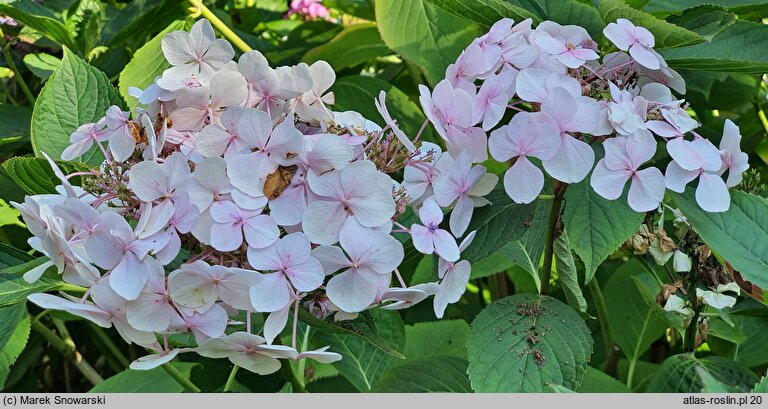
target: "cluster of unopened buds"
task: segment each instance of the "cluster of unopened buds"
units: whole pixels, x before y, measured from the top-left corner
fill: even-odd
[[[657,209],[667,188],[678,191],[698,176],[697,199],[704,210],[723,211],[729,206],[728,187],[737,184],[746,165],[746,155],[739,151],[739,130],[728,121],[720,150],[693,132],[697,125],[668,87],[684,92],[682,80],[653,49],[653,35],[625,20],[609,24],[604,33],[621,51],[609,53],[599,65],[596,44],[583,28],[544,22],[532,30],[530,19],[516,24],[505,18],[466,48],[433,90],[420,86],[422,107],[447,149],[420,139],[425,126],[410,139],[387,110],[384,91],[374,103],[383,119],[383,128],[353,111],[332,112],[334,72],[326,62],[272,68],[258,51],[245,53],[234,63],[234,50],[226,40],[216,39],[209,21],[199,20],[189,32],[175,31],[163,37],[162,48],[170,67],[145,90],[130,89],[141,105],[133,115],[113,105],[102,120],[76,129],[60,159],[73,160],[95,148],[106,158],[98,168],[66,175],[49,160],[61,182],[58,195],[36,195],[16,205],[33,235],[31,246],[51,259],[24,275],[32,283],[52,266],[68,282],[86,288],[84,296],[34,294],[28,298],[41,307],[68,311],[105,327],[115,326],[124,339],[156,352],[133,362],[132,368],[149,369],[173,359],[178,353],[194,351],[206,357],[227,358],[241,367],[263,374],[277,371],[280,359],[310,358],[329,363],[342,357],[327,350],[297,351],[296,333],[301,308],[321,318],[350,319],[369,308],[402,309],[433,296],[437,317],[462,296],[470,276],[470,264],[460,256],[475,236],[469,229],[474,208],[491,204],[485,197],[499,181],[480,164],[490,156],[499,161],[516,160],[504,177],[504,189],[516,203],[532,202],[544,187],[544,175],[532,158],[553,178],[567,184],[582,181],[594,167],[595,157],[591,144],[602,140],[605,152],[592,173],[591,183],[597,194],[616,200],[630,178],[629,205],[638,212]],[[420,253],[438,255],[438,282],[407,286],[398,270],[407,238]],[[663,139],[672,158],[664,177],[656,167],[641,168],[657,152],[653,132]],[[167,339],[177,333],[192,333],[197,344],[172,349]],[[251,314],[266,313],[262,336],[252,333]],[[292,345],[276,342],[292,317]],[[411,226],[397,222],[410,206],[415,213]],[[509,123],[494,130],[506,113],[515,111]],[[81,187],[69,183],[74,176],[82,177]],[[446,210],[451,209],[447,227],[442,222]]]

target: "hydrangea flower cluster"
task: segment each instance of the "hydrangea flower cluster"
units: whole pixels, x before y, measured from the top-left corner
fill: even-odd
[[[225,358],[260,375],[280,368],[279,359],[311,358],[328,363],[342,357],[328,350],[296,351],[296,333],[299,311],[303,307],[322,320],[333,314],[337,320],[349,319],[370,308],[401,309],[436,295],[435,310],[440,316],[448,303],[459,301],[469,278],[469,264],[458,260],[472,235],[457,243],[467,229],[473,207],[488,203],[481,197],[490,192],[498,180],[481,166],[473,166],[470,155],[449,156],[436,145],[409,139],[388,112],[383,91],[375,103],[384,120],[384,128],[354,112],[332,112],[334,72],[326,62],[272,68],[258,51],[247,52],[234,62],[234,50],[226,40],[216,38],[208,20],[200,20],[188,31],[169,32],[162,40],[162,50],[171,66],[146,89],[130,89],[142,105],[133,116],[112,105],[101,120],[78,127],[60,158],[73,161],[93,148],[100,150],[105,160],[97,169],[65,175],[51,158],[46,156],[60,181],[59,194],[27,197],[23,204],[16,203],[34,236],[31,246],[51,259],[23,276],[31,283],[53,266],[66,282],[87,288],[82,298],[35,293],[28,298],[41,307],[68,311],[105,327],[115,326],[124,339],[155,352],[131,364],[134,369],[149,369],[173,359],[178,353],[194,351],[207,357]],[[405,257],[402,242],[410,231],[418,251],[440,255],[440,282],[407,287],[397,268]],[[407,227],[397,222],[418,192],[420,222]],[[195,337],[195,347],[170,349],[169,335],[187,333]],[[262,335],[251,333],[251,313],[266,314]],[[276,342],[292,317],[292,346]],[[454,206],[450,232],[439,227],[445,209]],[[406,183],[392,179],[405,169]],[[82,187],[69,183],[74,176],[82,177]],[[390,288],[394,273],[398,284]]]
[[[723,211],[729,207],[728,187],[739,183],[747,157],[739,150],[739,129],[728,120],[720,150],[693,131],[698,125],[671,91],[685,92],[682,80],[654,50],[651,32],[624,20],[609,24],[604,34],[620,49],[599,59],[597,45],[581,27],[544,22],[533,30],[530,19],[517,23],[505,18],[465,49],[433,90],[420,85],[420,101],[428,118],[419,132],[410,139],[390,114],[382,91],[374,103],[383,120],[383,128],[354,111],[332,111],[334,72],[326,62],[272,68],[258,51],[247,52],[234,62],[235,51],[226,40],[216,38],[208,20],[200,20],[188,31],[171,32],[163,38],[162,49],[170,67],[146,89],[130,89],[141,105],[133,114],[113,105],[97,123],[84,124],[74,132],[60,158],[71,161],[96,148],[105,159],[96,169],[66,175],[46,156],[60,181],[59,194],[27,197],[23,204],[15,203],[33,236],[29,245],[51,259],[23,276],[33,283],[51,266],[69,283],[87,288],[82,298],[35,293],[28,298],[40,307],[65,310],[105,327],[115,326],[124,339],[156,352],[133,362],[132,368],[149,370],[187,351],[223,359],[262,375],[279,370],[279,359],[334,361],[342,357],[325,349],[297,351],[296,333],[300,308],[322,319],[347,320],[370,308],[402,309],[434,296],[434,311],[438,317],[464,293],[471,273],[470,263],[460,257],[475,235],[468,231],[474,208],[491,204],[486,198],[500,179],[480,164],[490,156],[499,161],[515,160],[504,176],[504,189],[516,203],[531,203],[544,187],[544,172],[562,183],[578,183],[592,171],[591,186],[603,197],[616,200],[629,180],[629,205],[638,212],[657,209],[667,187],[678,192],[698,177],[697,200],[704,210]],[[397,269],[404,257],[403,241],[410,238],[417,251],[438,256],[438,281],[408,287]],[[663,140],[672,159],[664,176],[658,168],[646,165],[656,153],[655,134]],[[197,345],[172,349],[167,338],[174,334],[193,334]],[[419,139],[430,121],[448,149]],[[266,314],[262,335],[252,333],[251,314]],[[278,342],[292,316],[292,345]],[[606,155],[596,163],[592,144],[602,144]],[[400,222],[410,207],[415,212],[409,227]],[[82,177],[82,187],[69,183],[74,176]]]
[[[608,24],[603,33],[618,50],[606,54],[601,61],[597,45],[584,28],[547,21],[532,29],[530,19],[518,23],[506,18],[494,24],[488,33],[472,42],[447,69],[445,78],[431,91],[421,86],[421,104],[451,153],[468,151],[475,162],[486,160],[486,150],[498,161],[514,161],[504,177],[505,192],[517,203],[531,203],[544,187],[544,175],[538,164],[554,179],[564,183],[578,183],[591,174],[590,183],[595,192],[609,200],[618,199],[629,181],[628,202],[634,211],[643,212],[658,208],[666,189],[682,193],[686,185],[698,178],[695,197],[702,209],[711,212],[727,211],[730,201],[728,188],[737,185],[748,166],[746,153],[740,151],[740,135],[737,127],[727,119],[719,148],[695,132],[698,122],[689,115],[685,101],[675,97],[671,92],[685,93],[685,82],[653,48],[654,38],[650,31],[625,19]],[[655,136],[664,142],[671,159],[664,173],[653,164],[658,145]],[[595,163],[594,144],[601,142],[606,154]],[[518,111],[509,121],[486,135],[511,111]]]

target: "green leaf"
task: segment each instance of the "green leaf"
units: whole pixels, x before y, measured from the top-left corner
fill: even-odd
[[[614,22],[619,18],[624,18],[630,20],[636,25],[646,28],[654,35],[656,48],[662,48],[675,47],[699,43],[705,41],[704,37],[696,33],[675,25],[633,8],[626,4],[621,0],[600,0],[600,13],[606,23]]]
[[[0,4],[0,13],[16,20],[37,31],[50,39],[71,49],[77,49],[77,45],[74,38],[64,24],[57,20],[51,17],[31,14],[25,10],[25,0],[21,0]]]
[[[524,8],[515,1],[501,0],[426,0],[429,2],[454,15],[488,26],[492,25],[503,18],[511,18],[516,22],[528,18],[532,18],[537,23],[542,20],[539,16]]]
[[[651,380],[647,392],[660,393],[700,393],[704,387],[704,382],[697,371],[702,370],[710,375],[712,379],[726,386],[728,392],[749,392],[758,380],[755,374],[730,360],[719,356],[710,356],[702,358],[697,358],[692,354],[681,354],[667,358]]]
[[[768,71],[768,54],[764,51],[768,46],[768,26],[758,23],[740,20],[729,26],[709,43],[700,44],[660,51],[670,67],[697,70],[735,72],[753,74],[761,74]],[[746,48],[744,44],[750,44]]]
[[[613,274],[606,284],[603,290],[604,300],[606,305],[607,321],[615,342],[630,361],[637,361],[642,354],[649,348],[652,343],[662,335],[667,327],[666,322],[650,307],[645,299],[646,295],[639,290],[633,279],[633,275],[648,274],[644,273],[630,274],[617,272]]]
[[[764,289],[768,288],[768,219],[768,199],[757,196],[737,190],[731,190],[731,203],[729,211],[718,213],[708,213],[700,209],[695,201],[693,188],[688,188],[685,193],[672,195],[677,206],[703,240],[747,280]]]
[[[446,355],[466,359],[467,355],[466,345],[469,332],[469,326],[464,320],[440,320],[442,321],[425,322],[421,322],[411,325],[405,327],[406,340],[403,353],[409,361],[411,359],[438,355]]]
[[[34,260],[34,257],[5,243],[0,243],[0,271],[23,264],[30,261]]]
[[[290,30],[286,37],[286,40],[274,49],[263,53],[273,66],[282,65],[289,65],[298,63],[303,55],[310,49],[329,42],[342,30],[341,26],[328,21],[319,20],[317,21],[308,21],[300,24]],[[278,20],[270,23],[296,23],[296,20]]]
[[[645,391],[650,380],[660,367],[660,365],[642,361],[637,361],[633,369],[633,381],[632,392],[643,392]],[[621,381],[626,384],[628,380],[628,376],[630,367],[630,361],[621,357],[618,364],[619,373]]]
[[[27,283],[22,277],[24,273],[45,262],[48,258],[39,258],[18,266],[7,268],[0,272],[0,307],[3,307],[19,303],[24,303],[29,295],[36,293],[51,291],[61,287],[63,283],[60,277],[53,268],[48,270],[39,280],[34,283]]]
[[[330,349],[343,355],[344,359],[333,363],[334,367],[351,383],[359,390],[363,392],[369,392],[374,384],[397,359],[386,353],[357,336],[347,335],[331,332],[317,332],[314,337],[320,345],[329,345]],[[402,320],[397,312],[381,310],[372,310],[371,314],[375,320],[375,328],[382,340],[394,350],[402,350],[405,342],[405,332]]]
[[[30,108],[23,106],[16,106],[8,104],[0,104],[0,138],[19,137],[25,137],[29,136],[30,127],[30,123],[32,112]]]
[[[46,159],[42,158],[20,157],[14,157],[2,163],[2,171],[21,187],[29,194],[53,194],[57,193],[55,187],[60,183]],[[57,163],[65,174],[84,169],[85,165],[72,162],[57,161]]]
[[[0,308],[0,390],[3,390],[4,385],[7,378],[10,373],[10,368],[25,348],[31,328],[29,315],[24,304],[13,305]]]
[[[708,371],[701,367],[695,367],[696,373],[702,383],[702,393],[728,393],[729,391],[728,387],[713,377]]]
[[[328,7],[333,8],[347,14],[367,20],[371,21],[375,20],[375,0],[326,0],[322,3]]]
[[[478,37],[481,33],[478,25],[449,13],[423,0],[377,0],[376,5],[376,19],[382,38],[387,45],[407,60],[417,65],[424,73],[428,82],[433,85],[444,78],[447,66],[454,62],[464,48],[469,45],[474,38]]]
[[[37,77],[43,80],[47,80],[60,64],[61,60],[58,58],[49,54],[43,53],[38,53],[36,54],[29,54],[25,56],[23,60],[28,69]]]
[[[669,22],[697,33],[709,41],[714,37],[736,21],[736,16],[724,7],[715,5],[701,5],[682,11],[682,13],[669,16],[666,20]]]
[[[505,192],[503,186],[498,186],[485,197],[492,203],[475,209],[472,220],[467,231],[477,230],[475,238],[470,246],[463,252],[462,257],[472,263],[479,261],[493,254],[503,247],[508,243],[524,239],[527,231],[531,230],[533,234],[543,235],[543,231],[532,231],[532,225],[537,212],[542,211],[543,207],[538,206],[537,201],[526,205],[514,203]],[[538,263],[534,254],[530,264],[535,263],[538,269]]]
[[[466,375],[467,367],[467,360],[452,356],[440,355],[435,355],[410,360],[390,368],[374,386],[372,392],[416,393],[433,392],[453,392],[464,393],[471,392],[470,383]]]
[[[568,241],[567,234],[564,232],[556,238],[554,242],[554,250],[557,274],[563,287],[564,292],[569,305],[575,309],[582,313],[586,313],[587,307],[587,303],[583,295],[582,290],[579,284],[578,275],[574,260],[571,251],[570,245]]]
[[[565,194],[566,206],[564,210],[563,220],[568,232],[569,241],[573,250],[579,256],[585,267],[585,282],[590,282],[599,265],[611,254],[615,251],[636,231],[643,219],[643,214],[635,212],[628,206],[625,193],[619,199],[611,201],[602,198],[591,189],[588,179],[574,185],[569,186]]]
[[[104,73],[93,67],[65,48],[62,62],[46,83],[37,99],[32,118],[32,146],[37,156],[44,152],[56,159],[60,158],[60,154],[69,144],[70,134],[83,124],[95,122],[102,118],[110,105],[123,106],[121,98]],[[81,157],[82,161],[93,164],[99,164],[103,159],[101,152],[95,146]]]
[[[333,109],[337,111],[353,110],[359,112],[366,118],[380,124],[383,123],[380,115],[375,108],[374,101],[382,89],[387,93],[386,103],[390,113],[397,120],[400,127],[412,140],[426,119],[420,108],[401,90],[389,83],[380,79],[364,76],[356,75],[339,78],[330,89],[335,93],[336,99]],[[427,130],[421,137],[430,139],[431,131]]]
[[[377,325],[374,318],[368,313],[361,313],[357,319],[338,322],[331,322],[319,319],[304,309],[299,309],[299,319],[314,328],[330,334],[336,334],[348,337],[357,337],[364,342],[372,346],[393,357],[400,359],[405,359],[405,356],[400,352],[398,348],[393,348],[397,345],[392,345],[377,332]]]
[[[581,384],[576,388],[576,392],[583,393],[627,393],[631,392],[628,387],[618,380],[603,372],[590,366],[587,369]]]
[[[468,372],[475,392],[542,392],[550,384],[561,385],[572,390],[581,382],[593,349],[593,342],[589,330],[580,316],[571,308],[554,298],[532,294],[518,294],[498,300],[487,306],[472,322],[468,344],[469,367]]]
[[[533,217],[528,224],[527,230],[519,240],[514,240],[504,245],[497,253],[512,261],[519,266],[531,276],[536,284],[537,288],[541,288],[540,278],[538,273],[542,256],[546,242],[546,236],[544,233],[547,228],[548,220],[552,204],[552,200],[541,200],[537,201]],[[473,273],[475,268],[473,264]]]
[[[149,370],[139,370],[127,369],[105,380],[88,391],[91,393],[179,393],[184,391],[184,387],[179,383],[161,367],[159,367]],[[189,378],[194,367],[201,364],[196,363],[176,362],[170,364],[181,373],[185,378]]]
[[[362,23],[347,27],[329,42],[309,50],[302,59],[307,63],[311,64],[319,60],[326,60],[336,71],[366,63],[370,60],[392,53],[381,39],[376,25],[372,23]]]
[[[577,25],[585,28],[592,38],[598,41],[602,36],[602,31],[605,25],[597,8],[590,4],[577,0],[543,0],[543,5],[545,10],[544,19],[551,20],[563,25]],[[536,0],[541,3],[542,0]]]
[[[132,0],[115,15],[111,19],[110,23],[105,26],[101,36],[101,42],[111,48],[121,42],[136,38],[137,33],[153,34],[161,30],[174,20],[183,18],[188,13],[185,4],[174,0]]]
[[[21,214],[17,209],[12,207],[6,202],[2,199],[0,199],[0,227],[8,225],[16,225],[22,227],[26,226],[21,222],[19,218]]]
[[[711,337],[716,337],[737,344],[744,343],[747,339],[746,334],[737,326],[732,326],[720,318],[713,317],[709,319],[709,324],[707,328],[707,335],[708,339]]]
[[[119,78],[119,91],[121,96],[127,103],[132,112],[138,104],[138,99],[130,95],[129,96],[128,87],[136,87],[143,89],[152,84],[157,76],[162,75],[163,71],[170,66],[165,57],[161,47],[162,39],[164,35],[173,31],[185,29],[187,25],[185,21],[173,21],[168,27],[153,38],[136,51],[130,61],[121,72]]]
[[[726,7],[730,10],[737,13],[763,10],[768,1],[764,0],[650,0],[643,10],[647,12],[657,14],[667,14],[676,12],[685,9],[701,5],[710,4],[718,5]]]
[[[754,368],[759,367],[768,363],[768,349],[765,348],[764,335],[768,329],[768,319],[758,317],[736,316],[732,316],[731,318],[743,339],[739,341],[739,334],[729,337],[725,337],[716,333],[719,328],[715,327],[715,333],[712,333],[712,329],[710,326],[710,334],[731,342],[718,342],[718,340],[712,340],[710,347],[713,352],[719,355],[728,356],[732,357],[734,361],[746,367]],[[721,326],[728,326],[724,322]]]
[[[761,379],[754,387],[752,390],[752,393],[768,393],[768,376],[765,376],[761,378]]]

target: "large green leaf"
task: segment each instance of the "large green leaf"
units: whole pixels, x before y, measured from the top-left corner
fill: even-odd
[[[562,24],[575,24],[583,27],[595,38],[600,37],[603,24],[597,9],[591,5],[575,0],[425,0],[452,14],[476,22],[485,26],[490,26],[502,18],[512,18],[516,23],[530,17],[535,23],[545,20],[550,20]]]
[[[600,0],[600,13],[606,23],[614,22],[619,18],[624,18],[630,20],[636,25],[647,28],[654,35],[656,48],[663,48],[674,47],[699,43],[705,41],[704,37],[694,32],[675,25],[633,8],[628,5],[621,0]]]
[[[49,269],[41,278],[34,283],[28,283],[22,278],[23,274],[33,268],[38,266],[47,260],[47,258],[40,258],[18,266],[7,268],[0,272],[0,308],[14,304],[26,302],[27,296],[36,293],[50,291],[61,287],[63,282],[53,269]]]
[[[453,63],[464,48],[470,44],[472,40],[481,34],[479,26],[474,23],[449,13],[423,0],[377,0],[376,5],[376,19],[382,39],[392,49],[421,68],[430,84],[434,85],[445,77],[445,70],[449,64]]]
[[[319,60],[325,60],[337,71],[345,68],[357,66],[375,58],[386,55],[391,52],[382,40],[375,24],[371,23],[362,23],[347,27],[329,42],[309,50],[302,59],[309,64]]]
[[[530,274],[536,284],[537,288],[541,286],[538,272],[542,256],[546,243],[546,235],[543,233],[546,231],[550,212],[552,204],[552,200],[539,200],[536,204],[533,217],[527,225],[527,229],[520,239],[511,241],[500,248],[497,254],[503,256],[512,261]]]
[[[519,2],[506,0],[426,0],[433,4],[450,13],[479,23],[488,26],[492,25],[503,18],[510,18],[517,22],[531,17],[536,23],[541,20],[540,16],[524,8]]]
[[[477,392],[543,392],[549,384],[561,385],[573,390],[581,381],[593,349],[593,342],[589,330],[582,319],[574,310],[554,298],[532,294],[519,294],[497,300],[484,309],[473,321],[468,342],[469,374],[473,389]]]
[[[168,33],[173,31],[185,29],[187,25],[185,21],[174,21],[165,29],[136,51],[131,60],[125,67],[120,74],[119,79],[119,90],[120,94],[127,103],[132,112],[138,104],[138,99],[128,94],[128,87],[136,87],[143,89],[152,84],[157,76],[162,75],[163,71],[170,66],[163,53],[161,46],[163,36]]]
[[[403,352],[408,360],[429,356],[438,355],[444,355],[453,356],[466,359],[467,355],[466,345],[469,332],[469,325],[463,320],[440,320],[442,321],[425,322],[421,322],[411,325],[405,327],[406,339],[404,350]]]
[[[739,332],[728,338],[722,334],[717,334],[717,326],[714,335],[710,325],[709,333],[723,339],[733,338],[728,342],[717,340],[712,340],[710,348],[714,352],[719,355],[731,357],[736,362],[746,367],[760,367],[768,363],[768,350],[765,346],[764,334],[768,333],[768,319],[759,317],[735,316],[730,317]],[[743,336],[743,339],[738,339],[739,333]],[[728,323],[719,325],[727,327]]]
[[[398,360],[356,336],[352,335],[344,335],[332,332],[319,332],[313,337],[319,344],[330,345],[330,349],[343,355],[344,359],[333,363],[334,367],[351,383],[359,390],[363,392],[370,391],[377,380]],[[382,340],[394,350],[402,351],[405,341],[405,332],[402,320],[396,311],[375,310],[370,313],[374,317],[376,330]]]
[[[737,13],[764,10],[768,1],[764,0],[650,0],[643,9],[646,12],[657,14],[667,14],[672,13],[692,7],[709,4],[724,6]]]
[[[649,348],[652,343],[662,335],[667,327],[666,322],[651,307],[645,298],[646,294],[640,291],[632,276],[649,273],[630,274],[622,272],[615,272],[610,278],[603,289],[604,301],[606,306],[607,322],[614,340],[628,359],[636,362],[643,353]]]
[[[471,245],[463,252],[462,257],[472,263],[483,259],[496,252],[508,243],[524,239],[526,232],[531,230],[533,234],[543,234],[543,231],[532,230],[532,225],[537,211],[542,211],[543,207],[538,207],[536,201],[526,205],[514,203],[505,192],[503,186],[498,186],[485,197],[492,203],[491,204],[474,210],[473,218],[467,231],[478,230]],[[538,267],[538,262],[533,255],[530,262]]]
[[[699,359],[692,354],[681,354],[667,358],[651,380],[647,392],[661,393],[700,393],[704,387],[704,382],[701,378],[698,371],[702,370],[711,375],[714,380],[721,383],[731,392],[749,392],[758,380],[754,373],[726,358],[715,356],[710,356]]]
[[[677,206],[703,240],[729,263],[747,280],[764,289],[768,289],[768,199],[736,190],[731,190],[731,204],[728,211],[719,213],[711,213],[705,212],[698,207],[694,197],[694,192],[693,188],[688,188],[684,194],[672,194]]]
[[[55,187],[61,183],[55,175],[49,163],[43,158],[21,157],[14,157],[2,163],[2,171],[21,187],[29,194],[53,194],[57,193]],[[72,162],[56,161],[63,172],[68,173],[85,169],[85,165]],[[78,182],[79,176],[70,180],[73,183]]]
[[[577,184],[569,186],[565,194],[566,204],[563,219],[572,248],[580,258],[585,267],[585,282],[590,282],[598,266],[636,231],[643,219],[643,214],[635,212],[627,205],[626,194],[616,200],[610,201],[601,197],[592,190],[587,179]]]
[[[724,7],[715,5],[702,5],[685,10],[679,14],[673,15],[667,18],[667,21],[695,32],[702,36],[708,41],[721,32],[736,21],[736,16]]]
[[[462,393],[471,392],[470,383],[466,375],[467,367],[467,360],[452,356],[442,355],[435,355],[410,360],[390,368],[374,386],[372,392],[414,393],[433,392],[457,392]]]
[[[72,49],[76,49],[77,45],[73,36],[63,23],[51,17],[29,13],[26,9],[25,4],[28,0],[18,0],[15,1],[0,3],[0,14],[3,14],[21,22],[27,26],[34,29],[43,35],[56,42]]]
[[[310,49],[329,42],[343,29],[340,26],[332,22],[321,20],[303,22],[289,31],[285,41],[281,43],[279,47],[263,52],[265,56],[273,66],[280,65],[288,65],[298,63],[303,55]],[[297,23],[297,20],[278,20],[273,23],[281,22],[286,23]]]
[[[567,234],[564,232],[555,239],[554,244],[554,251],[557,274],[564,291],[568,304],[582,313],[586,313],[587,309],[587,303],[583,295],[582,290],[579,284],[578,275]]]
[[[43,151],[55,159],[60,158],[61,153],[69,144],[70,134],[83,124],[95,122],[102,118],[110,105],[122,106],[122,101],[117,91],[111,84],[106,75],[66,49],[62,61],[46,83],[37,99],[32,118],[32,143],[35,153],[39,156]],[[81,158],[83,162],[97,164],[104,160],[101,153],[95,145],[91,150],[85,153]]]
[[[158,367],[150,370],[139,370],[127,369],[105,380],[91,389],[89,393],[179,393],[184,391],[184,387],[179,383],[161,367]],[[185,378],[189,378],[193,368],[200,364],[194,363],[178,362],[174,362],[170,364],[181,373]]]
[[[0,308],[0,389],[1,391],[10,372],[10,366],[14,363],[26,346],[30,331],[30,319],[24,303]]]
[[[387,82],[377,78],[356,75],[339,78],[330,89],[335,93],[336,101],[332,108],[337,111],[353,110],[360,113],[366,118],[382,125],[384,123],[374,105],[374,101],[382,90],[387,93],[386,103],[390,114],[397,120],[400,127],[412,140],[426,119],[420,108],[404,93],[398,88]],[[430,139],[431,132],[428,128],[420,139]],[[416,215],[412,215],[416,221]]]
[[[739,21],[729,26],[709,43],[699,44],[659,51],[671,67],[696,70],[736,72],[754,74],[761,74],[768,71],[768,55],[765,51],[768,47],[768,26],[760,23],[745,21]]]

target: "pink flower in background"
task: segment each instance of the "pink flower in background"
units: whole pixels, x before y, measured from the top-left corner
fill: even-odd
[[[329,10],[322,4],[322,0],[292,0],[290,6],[289,10],[286,14],[285,19],[295,14],[299,14],[311,19],[322,19],[331,20]]]

